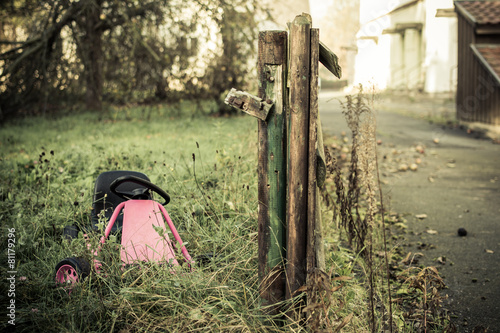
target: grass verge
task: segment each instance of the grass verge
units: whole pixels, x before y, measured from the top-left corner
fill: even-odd
[[[15,304],[15,324],[18,332],[211,332],[300,332],[306,330],[300,322],[277,320],[266,312],[259,299],[257,269],[257,129],[255,121],[246,117],[210,118],[200,114],[199,104],[182,103],[174,107],[148,107],[113,109],[104,114],[84,113],[69,115],[57,119],[31,118],[4,124],[0,131],[0,204],[2,263],[13,263],[12,267],[1,264],[2,280],[0,294]],[[145,173],[172,197],[167,209],[191,254],[218,253],[218,259],[192,272],[181,271],[173,275],[169,270],[153,265],[145,265],[139,269],[123,269],[113,246],[105,248],[106,274],[92,274],[69,295],[54,285],[54,269],[59,260],[71,256],[91,257],[82,236],[69,243],[62,238],[62,227],[73,224],[89,225],[94,181],[101,172],[110,170],[133,170]],[[361,253],[364,249],[354,250],[342,240],[345,236],[337,226],[332,209],[325,206],[324,216],[328,274],[318,275],[314,288],[319,304],[323,305],[316,331],[325,330],[351,332],[368,332],[374,327],[381,331],[387,323],[387,302],[385,285],[379,281],[384,274],[369,274],[370,270],[381,272],[380,263],[369,269]],[[400,332],[413,332],[414,326],[405,319],[403,310],[394,309],[393,317]],[[368,309],[369,297],[377,300],[375,312],[379,318],[374,321]],[[419,286],[418,281],[405,279],[406,292],[414,297],[413,286]],[[5,316],[1,317],[0,330],[11,327]],[[8,255],[9,241],[13,237],[15,253]],[[374,283],[381,288],[370,295],[368,286]],[[5,279],[15,275],[15,283],[11,284]],[[415,302],[425,299],[416,295]],[[426,285],[425,290],[432,290],[432,285]],[[373,248],[379,249],[380,241]]]

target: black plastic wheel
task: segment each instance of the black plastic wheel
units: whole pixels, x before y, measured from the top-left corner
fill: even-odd
[[[91,268],[90,263],[86,259],[79,257],[70,257],[62,260],[56,265],[55,272],[55,280],[57,284],[64,285],[71,288],[76,284],[82,281],[90,274]]]
[[[70,240],[74,239],[78,237],[79,229],[77,226],[73,225],[68,225],[64,227],[63,231],[63,235],[65,239]]]
[[[209,252],[211,253],[201,254],[194,257],[194,261],[199,265],[197,266],[205,266],[211,263],[216,257],[213,253]]]

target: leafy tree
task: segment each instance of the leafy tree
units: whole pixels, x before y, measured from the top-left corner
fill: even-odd
[[[221,115],[234,113],[234,109],[226,105],[223,101],[228,90],[235,86],[241,89],[246,85],[245,79],[255,75],[249,70],[255,67],[256,58],[248,56],[253,54],[256,37],[257,25],[254,19],[255,15],[255,10],[247,9],[245,10],[240,7],[234,7],[220,0],[219,14],[214,17],[215,22],[220,29],[221,45],[222,53],[208,68],[205,78],[205,81],[213,88],[208,91],[212,94],[211,98],[217,101],[219,112]],[[257,7],[257,0],[252,3],[253,8]]]
[[[44,112],[57,101],[83,99],[87,108],[101,110],[103,100],[111,102],[138,102],[186,97],[203,98],[218,98],[221,93],[235,84],[243,84],[253,52],[254,40],[257,32],[255,19],[258,8],[256,0],[152,0],[148,1],[128,0],[46,0],[42,1],[22,0],[12,0],[0,5],[0,63],[2,70],[0,77],[0,110],[5,115],[21,111],[29,106],[39,105]]]

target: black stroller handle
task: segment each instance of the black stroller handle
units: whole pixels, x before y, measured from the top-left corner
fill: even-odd
[[[110,189],[113,193],[126,200],[131,200],[136,193],[118,191],[117,188],[120,185],[127,182],[131,182],[145,187],[146,188],[155,192],[162,197],[166,201],[161,205],[167,205],[170,201],[170,196],[163,190],[154,184],[148,181],[133,175],[126,175],[121,177],[120,177],[113,181],[110,185]]]

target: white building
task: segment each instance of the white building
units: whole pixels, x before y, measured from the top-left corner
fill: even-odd
[[[457,22],[452,0],[413,0],[409,1],[361,0],[360,5],[360,13],[361,27],[357,35],[358,54],[356,60],[355,84],[361,83],[365,85],[375,84],[379,89],[411,90],[424,91],[430,93],[456,91],[457,49]]]
[[[272,17],[273,21],[266,21],[262,22],[259,26],[260,30],[287,30],[287,23],[293,21],[297,15],[301,15],[303,13],[310,13],[309,0],[260,0],[260,3],[268,8]]]

